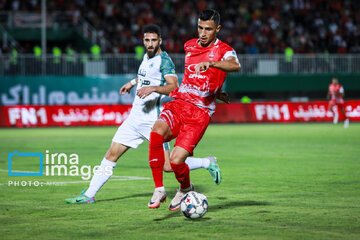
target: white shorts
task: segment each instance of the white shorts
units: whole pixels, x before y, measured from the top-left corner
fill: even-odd
[[[138,122],[133,117],[132,119],[131,114],[122,124],[118,129],[113,138],[112,141],[135,149],[145,140],[149,141],[150,135],[150,133],[154,124],[154,122],[153,121],[145,122]],[[168,142],[164,143],[164,150],[170,150],[170,146]]]

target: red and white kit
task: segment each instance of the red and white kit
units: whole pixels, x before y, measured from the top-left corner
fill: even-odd
[[[344,104],[344,99],[343,101],[342,95],[344,92],[343,86],[341,84],[337,84],[337,85],[331,83],[329,86],[329,91],[331,95],[331,98],[329,104],[332,105],[340,105]]]
[[[217,92],[220,91],[225,80],[227,73],[221,70],[212,67],[197,74],[195,72],[195,67],[199,62],[214,61],[222,61],[231,56],[235,57],[238,62],[236,54],[233,48],[217,39],[215,43],[209,47],[201,47],[198,43],[198,39],[193,39],[185,43],[185,68],[184,77],[181,85],[169,95],[176,100],[167,103],[158,119],[167,122],[173,134],[172,139],[178,137],[174,146],[179,146],[185,149],[193,155],[193,150],[201,139],[209,123],[211,117],[215,110],[215,101]]]
[[[209,47],[201,47],[198,43],[198,39],[192,39],[185,43],[184,47],[185,51],[185,69],[183,81],[179,88],[170,93],[170,96],[176,99],[181,99],[191,103],[205,110],[210,116],[214,113],[216,93],[220,91],[225,80],[227,73],[216,68],[210,68],[206,71],[202,71],[198,76],[195,72],[195,67],[199,62],[214,61],[222,61],[231,56],[237,58],[236,51],[228,45],[217,39],[213,45]]]

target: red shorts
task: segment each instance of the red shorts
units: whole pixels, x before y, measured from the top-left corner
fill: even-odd
[[[340,108],[343,108],[344,106],[344,100],[341,98],[334,98],[336,99],[331,99],[329,102],[329,108],[331,108],[336,105]]]
[[[208,126],[210,121],[210,116],[204,111],[198,107],[191,103],[182,100],[176,99],[166,104],[164,108],[159,117],[159,120],[166,122],[172,131],[172,135],[171,139],[166,139],[166,142],[176,138],[175,146],[181,147],[188,151],[193,156],[193,150],[200,141]]]

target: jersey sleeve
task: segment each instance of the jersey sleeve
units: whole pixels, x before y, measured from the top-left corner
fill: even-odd
[[[341,85],[341,89],[340,87],[339,91],[342,95],[343,93],[344,95],[344,89]]]
[[[166,57],[162,57],[160,69],[160,71],[163,77],[168,76],[173,76],[177,77],[175,70],[175,66],[171,59],[167,56]]]
[[[241,68],[241,65],[239,61],[236,53],[234,49],[227,45],[226,44],[223,48],[223,52],[224,52],[222,59],[222,61],[226,60],[229,57],[235,57],[237,64],[238,62]]]

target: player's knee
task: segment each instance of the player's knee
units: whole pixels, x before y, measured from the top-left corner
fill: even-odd
[[[175,155],[170,158],[170,163],[173,164],[179,164],[183,162],[184,162],[183,158],[179,156]]]
[[[164,139],[169,139],[171,137],[172,133],[169,127],[166,122],[161,121],[157,121],[154,125],[152,129],[152,133],[156,133],[164,137]]]

